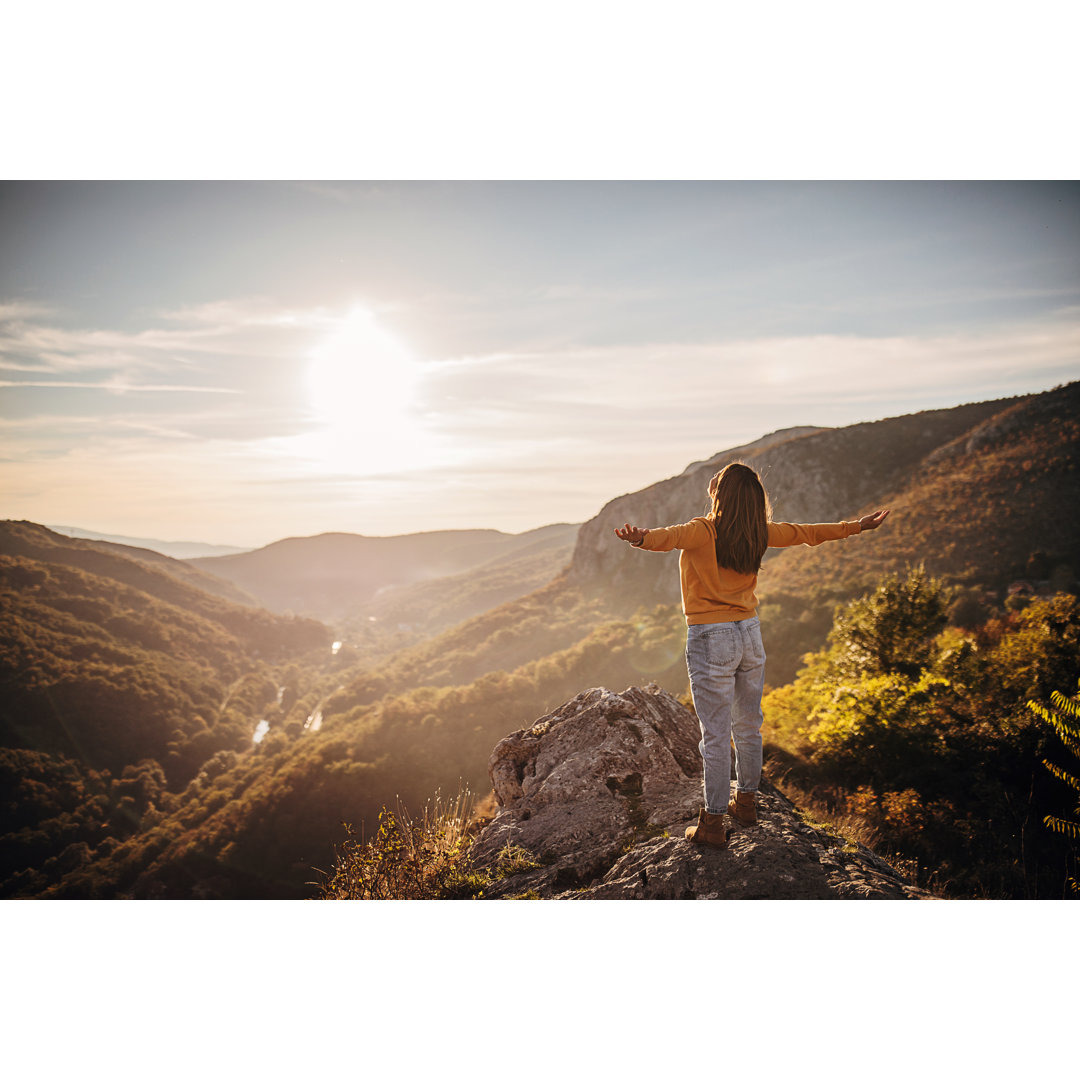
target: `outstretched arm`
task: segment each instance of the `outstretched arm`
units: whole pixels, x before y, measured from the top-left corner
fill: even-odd
[[[614,529],[616,537],[636,547],[655,552],[666,552],[677,548],[682,549],[696,547],[712,542],[713,534],[703,518],[696,518],[687,523],[651,529],[625,524],[622,529]]]
[[[645,528],[634,526],[627,523],[622,529],[615,528],[614,533],[618,538],[627,542],[636,547],[641,547],[649,530]]]
[[[816,546],[826,541],[843,539],[864,531],[872,531],[881,525],[889,513],[888,509],[875,512],[856,521],[845,521],[833,523],[807,524],[799,524],[780,522],[770,522],[768,526],[768,547],[787,547],[801,545]]]

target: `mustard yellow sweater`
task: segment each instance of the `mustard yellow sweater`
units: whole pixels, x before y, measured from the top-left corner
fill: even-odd
[[[757,574],[741,574],[718,566],[715,554],[715,526],[711,515],[668,527],[649,529],[641,546],[647,550],[661,552],[680,549],[679,567],[684,611],[688,625],[739,620],[753,616],[757,605],[756,593]],[[797,524],[774,522],[768,523],[768,547],[783,547],[801,545],[815,546],[829,540],[842,539],[861,531],[858,521],[826,524]]]

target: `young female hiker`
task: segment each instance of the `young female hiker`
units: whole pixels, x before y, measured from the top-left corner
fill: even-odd
[[[728,835],[723,818],[725,810],[740,824],[756,823],[755,793],[759,784],[762,764],[761,711],[765,659],[756,607],[757,574],[766,548],[818,544],[878,528],[890,511],[882,510],[857,520],[826,524],[792,524],[771,521],[770,503],[756,471],[742,463],[731,463],[710,480],[711,513],[682,524],[652,530],[626,524],[614,534],[633,546],[659,552],[680,548],[679,566],[683,606],[688,626],[686,654],[693,701],[701,725],[705,805],[700,811],[698,824],[685,830],[688,841],[726,847]],[[737,793],[730,799],[731,741],[735,747]]]

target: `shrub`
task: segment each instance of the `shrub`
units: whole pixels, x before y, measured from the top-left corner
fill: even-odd
[[[903,675],[916,678],[932,659],[934,639],[947,623],[947,597],[943,582],[926,574],[925,569],[920,565],[909,569],[906,575],[891,574],[884,578],[873,592],[837,609],[829,637],[837,668],[845,675]]]

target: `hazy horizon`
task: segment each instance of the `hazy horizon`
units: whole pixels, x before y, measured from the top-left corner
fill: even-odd
[[[222,553],[253,550],[282,540],[304,538],[321,534],[345,533],[374,538],[390,536],[401,536],[433,531],[465,531],[487,529],[497,527],[484,525],[436,526],[429,528],[410,529],[400,533],[360,533],[356,530],[325,529],[315,533],[283,534],[257,544],[229,544],[205,541],[197,536],[139,536],[84,528],[78,523],[37,521],[50,529],[90,534],[89,539],[110,539],[132,542],[141,541],[161,543],[166,547],[179,547],[187,545],[222,549]],[[515,535],[560,525],[581,525],[601,511],[605,504],[622,494],[628,494],[670,478],[677,473],[648,479],[637,488],[614,494],[597,504],[595,510],[578,521],[548,521],[521,529],[500,529],[496,531]],[[852,423],[871,423],[904,414],[890,414]],[[739,447],[719,447],[715,453],[722,453]],[[710,454],[695,460],[705,460],[714,454]],[[768,432],[759,437],[763,438],[775,432]],[[798,427],[815,425],[792,425],[792,429]],[[695,463],[687,460],[686,467]],[[972,400],[994,400],[989,398]],[[957,402],[958,406],[968,402]]]
[[[585,522],[612,498],[679,473],[689,464],[789,426],[833,427],[1049,389],[1080,375],[1080,184],[1049,182],[852,183],[660,182],[25,182],[0,184],[0,419],[5,439],[3,515],[123,536],[249,547],[327,531],[383,535],[461,528],[493,528],[514,534],[558,522]]]

